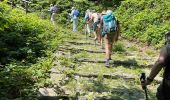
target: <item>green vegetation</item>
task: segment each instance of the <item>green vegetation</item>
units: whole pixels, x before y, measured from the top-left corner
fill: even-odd
[[[103,63],[105,59],[104,51],[98,45],[94,46],[94,41],[88,38],[86,41],[84,34],[82,35],[83,20],[84,14],[87,9],[93,9],[100,12],[104,9],[112,9],[120,22],[122,36],[133,41],[136,40],[149,45],[153,45],[158,48],[164,45],[164,33],[166,30],[170,30],[170,20],[169,22],[170,14],[170,0],[140,0],[142,1],[135,0],[84,0],[29,0],[32,2],[29,6],[29,13],[26,15],[24,11],[17,8],[12,8],[0,1],[0,80],[0,99],[5,100],[13,99],[26,100],[32,100],[37,99],[37,92],[40,87],[52,87],[57,84],[55,80],[53,81],[49,80],[49,70],[53,67],[65,77],[55,77],[56,81],[61,79],[64,83],[59,85],[68,90],[70,96],[75,96],[78,88],[80,91],[80,95],[85,96],[90,100],[95,99],[93,98],[108,96],[106,97],[122,100],[128,99],[129,100],[143,99],[144,95],[142,90],[140,87],[140,83],[138,79],[140,73],[144,70],[145,66],[153,63],[157,56],[157,51],[148,49],[141,51],[142,46],[138,43],[134,44],[133,43],[121,40],[113,46],[113,53],[112,58],[115,62],[113,68],[106,68]],[[79,9],[81,14],[79,19],[79,23],[78,27],[80,32],[75,34],[71,32],[71,23],[66,26],[67,16],[72,6],[74,6]],[[52,25],[49,20],[50,14],[48,10],[51,3],[57,4],[59,10],[56,17],[57,21],[56,26]],[[151,99],[155,99],[155,95],[157,84],[156,83],[149,87],[149,94]],[[92,74],[99,75],[95,78],[81,77],[76,77],[83,74]],[[105,78],[105,74],[116,74],[124,77],[113,78]],[[60,48],[59,45],[67,45],[59,51],[63,53],[58,57],[54,57]],[[24,3],[20,0],[15,0],[16,6],[20,6],[24,7]],[[125,79],[124,75],[133,76],[133,79]],[[53,62],[58,62],[57,66],[53,66]]]
[[[58,26],[57,30],[48,20],[42,20],[35,14],[31,13],[26,15],[24,11],[16,9],[12,9],[5,4],[1,2],[0,5],[0,46],[1,44],[0,53],[0,72],[0,79],[1,77],[0,86],[0,91],[1,91],[0,95],[1,99],[12,99],[14,98],[27,99],[31,100],[36,97],[37,88],[50,85],[50,82],[45,79],[49,77],[48,72],[51,67],[51,64],[53,56],[53,52],[58,46],[58,44],[62,42],[63,37],[67,38],[69,32],[67,32]]]
[[[123,44],[118,42],[119,43],[114,44],[113,49],[114,52],[121,52],[125,51],[124,46]]]
[[[159,47],[164,44],[164,32],[167,32],[165,31],[170,30],[169,23],[170,25],[169,17],[170,19],[169,12],[170,14],[170,9],[169,4],[170,6],[170,1],[168,0],[143,0],[139,1],[135,0],[124,0],[126,1],[122,1],[120,7],[116,10],[116,14],[121,23],[122,30],[123,36],[130,39],[134,39],[134,38],[146,43],[149,44],[155,45]]]
[[[113,51],[112,58],[115,61],[111,63],[114,63],[113,67],[108,68],[103,66],[105,66],[104,63],[100,63],[100,61],[104,61],[104,53],[99,53],[94,51],[104,51],[99,47],[101,46],[94,46],[93,41],[94,40],[88,39],[88,42],[85,38],[85,35],[79,34],[74,34],[75,39],[68,40],[65,47],[66,50],[63,50],[63,55],[58,56],[56,61],[58,61],[58,62],[54,68],[58,71],[62,72],[62,74],[66,75],[66,79],[68,80],[61,80],[62,82],[65,81],[61,86],[64,91],[71,96],[76,96],[77,92],[78,92],[80,96],[84,97],[90,100],[106,98],[110,99],[123,100],[127,99],[128,100],[144,100],[145,97],[144,92],[141,87],[139,79],[140,73],[142,73],[146,67],[145,66],[150,64],[154,62],[149,59],[144,60],[147,55],[151,56],[153,60],[156,55],[150,51],[149,52],[149,53],[144,54],[140,54],[139,49],[140,51],[140,47],[134,46],[137,45],[133,43],[129,43],[132,45],[131,48],[126,45],[130,44],[126,41],[121,41],[116,44],[115,43],[117,52]],[[155,100],[155,95],[156,91],[157,83],[156,83],[151,86],[148,86],[149,92],[149,98]],[[75,59],[69,60],[67,53],[70,57]],[[112,77],[106,77],[106,75],[113,75]],[[69,67],[70,65],[74,65],[74,67]],[[57,82],[52,82],[53,84],[57,84]],[[129,53],[128,49],[132,50]],[[117,77],[114,77],[114,75],[118,75]],[[83,49],[81,50],[77,49],[79,48]],[[54,77],[58,79],[60,76],[58,77]],[[127,78],[126,80],[126,76],[129,77],[130,78]],[[71,49],[67,50],[69,49],[67,48],[73,48]],[[130,79],[131,76],[132,77],[134,78]],[[147,49],[146,52],[148,52]],[[115,62],[120,62],[118,63]]]

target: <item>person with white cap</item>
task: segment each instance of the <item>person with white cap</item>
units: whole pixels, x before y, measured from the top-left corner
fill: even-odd
[[[77,24],[79,12],[75,7],[71,7],[73,8],[70,10],[72,10],[70,16],[72,17],[73,25],[73,32],[77,32]]]
[[[93,21],[93,32],[95,37],[94,38],[95,42],[97,39],[97,27],[99,26],[97,26],[100,22],[100,17],[98,13],[94,10],[92,11],[92,15],[90,19],[90,22]]]
[[[85,23],[85,29],[89,35],[89,38],[91,36],[90,23],[89,21],[91,16],[91,12],[88,8],[85,13],[84,21]]]

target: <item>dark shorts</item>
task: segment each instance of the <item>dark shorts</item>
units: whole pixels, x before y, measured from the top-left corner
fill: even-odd
[[[157,93],[156,94],[157,100],[170,100],[170,94],[169,96],[170,92],[170,86],[169,86],[164,82],[165,83],[162,82],[157,89]]]
[[[98,22],[94,22],[93,25],[93,31],[95,32],[97,28]]]

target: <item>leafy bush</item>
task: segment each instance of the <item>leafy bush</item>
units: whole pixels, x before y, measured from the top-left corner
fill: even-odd
[[[122,24],[121,25],[122,32],[124,37],[131,38],[136,38],[143,42],[146,42],[147,44],[160,45],[160,44],[163,45],[164,37],[164,32],[170,29],[169,26],[170,21],[169,20],[170,16],[168,14],[170,11],[170,9],[169,4],[170,4],[169,0],[163,0],[165,1],[160,0],[154,1],[156,0],[143,0],[139,1],[135,0],[126,0],[124,1],[123,1],[119,8],[116,10],[116,14],[118,18]]]
[[[43,56],[46,56],[45,51],[47,49],[50,42],[49,38],[55,35],[50,34],[48,33],[52,33],[53,28],[54,28],[49,22],[40,20],[39,18],[32,14],[25,15],[24,12],[21,11],[16,9],[11,11],[10,10],[12,10],[2,4],[1,5],[1,9],[10,9],[8,10],[10,11],[3,12],[0,17],[3,20],[0,20],[1,26],[2,26],[0,32],[0,41],[1,45],[0,54],[2,55],[0,58],[1,63],[4,64],[8,63],[14,60],[25,61],[29,62],[34,63],[36,62],[36,58]]]
[[[114,46],[113,44],[113,51],[118,52],[124,52],[125,50],[125,49],[123,44],[118,42],[118,44],[117,42]]]
[[[37,88],[46,86],[50,85],[50,82],[45,78],[48,78],[48,72],[50,68],[52,63],[53,53],[56,49],[59,44],[61,43],[63,38],[67,38],[68,35],[71,38],[70,36],[67,31],[62,29],[63,28],[58,27],[56,33],[56,28],[47,20],[43,20],[39,18],[36,14],[31,13],[26,15],[24,11],[16,9],[12,9],[5,4],[1,2],[0,5],[0,46],[1,44],[0,53],[0,79],[1,77],[0,86],[0,99],[4,100],[15,99],[17,99],[16,98],[25,100],[26,99],[31,100],[36,99],[36,94]]]

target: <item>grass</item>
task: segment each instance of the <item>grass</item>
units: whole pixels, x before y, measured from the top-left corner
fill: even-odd
[[[124,64],[120,65],[118,64],[111,68],[104,67],[104,63],[100,63],[80,62],[68,59],[66,54],[64,57],[63,54],[60,59],[57,59],[61,61],[59,62],[63,62],[61,67],[57,66],[58,70],[63,68],[62,66],[66,66],[70,64],[75,65],[74,68],[70,67],[67,67],[64,71],[65,74],[69,74],[68,73],[73,75],[69,80],[64,86],[66,89],[70,91],[70,95],[76,95],[77,88],[79,91],[81,96],[85,96],[89,100],[93,100],[97,98],[101,98],[105,96],[105,97],[118,100],[144,100],[145,98],[144,92],[141,87],[140,85],[139,76],[140,78],[140,73],[144,71],[142,67],[138,66],[139,65],[145,65],[152,63],[155,58],[155,54],[153,50],[148,50],[146,54],[145,55],[140,52],[140,48],[136,46],[134,45],[136,44],[130,44],[133,46],[127,47],[127,42],[122,41],[114,45],[114,48],[112,56],[113,60],[117,61],[121,61],[125,62],[132,63],[132,65],[126,65]],[[71,52],[71,57],[79,59],[84,58],[82,59],[87,59],[91,61],[104,61],[105,57],[105,53],[100,53],[101,52],[105,51],[101,49],[99,45],[95,46],[93,45],[94,41],[90,39],[86,40],[84,35],[79,35],[75,34],[74,38],[73,38],[69,40],[66,40],[72,42],[70,43],[65,43],[71,46],[68,48],[74,48],[73,51],[71,50],[67,50],[63,52]],[[103,74],[112,74],[115,73],[120,75],[124,74],[133,76],[136,77],[132,80],[125,79],[120,77],[116,79],[109,79],[103,77]],[[97,78],[77,77],[74,76],[73,73],[77,73],[81,74],[85,73],[87,74],[94,73],[99,75]],[[155,98],[154,94],[155,95],[157,84],[152,84],[152,85],[148,87],[149,91],[149,95],[152,100],[156,99]],[[145,59],[146,55],[147,56],[151,57],[152,61],[149,59]],[[99,53],[97,52],[88,52],[91,51],[100,51]],[[76,49],[81,47],[81,50]],[[79,51],[77,52],[74,51]]]

